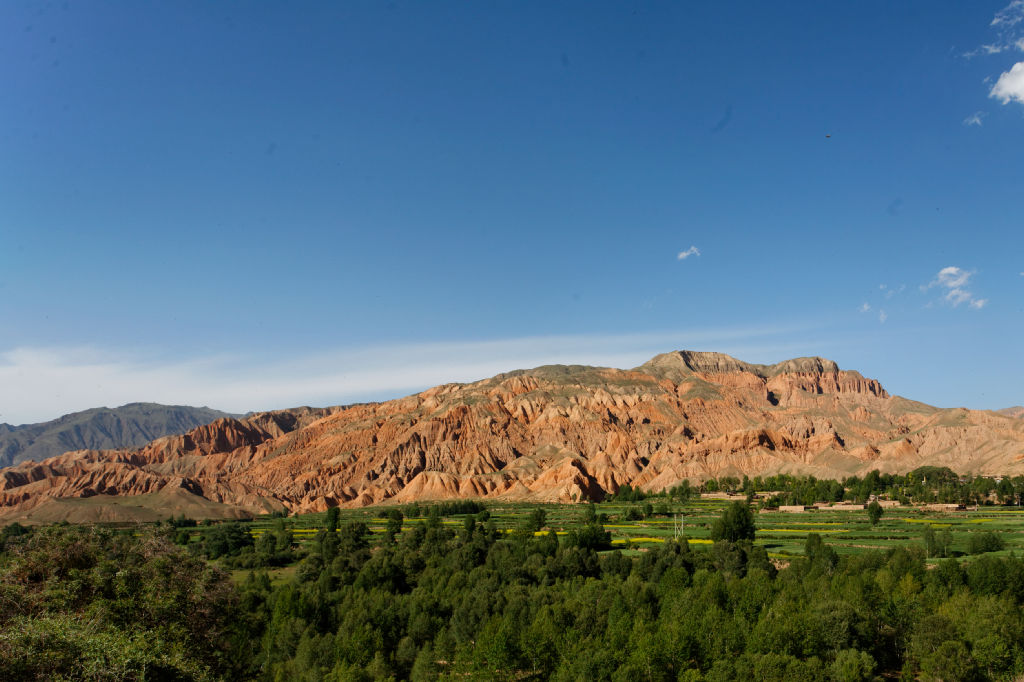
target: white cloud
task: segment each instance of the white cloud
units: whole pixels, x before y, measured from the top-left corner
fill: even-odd
[[[996,13],[990,25],[996,27],[1008,28],[1014,26],[1024,20],[1024,0],[1013,0],[1011,3]]]
[[[959,288],[954,288],[949,290],[945,297],[945,300],[955,306],[968,301],[972,301],[972,296],[969,292]]]
[[[1000,44],[984,44],[975,50],[965,53],[964,56],[970,58],[982,55],[992,55],[1001,53],[1009,49],[1009,46]]]
[[[679,252],[677,256],[677,260],[684,260],[692,256],[700,256],[701,254],[700,250],[696,246],[690,245],[692,246],[683,251]]]
[[[1024,104],[1024,62],[1018,62],[1007,72],[1002,73],[990,92],[989,97],[997,99],[1004,105],[1008,103],[1012,100]]]
[[[949,288],[960,288],[967,284],[973,273],[954,266],[948,266],[940,270],[936,278],[930,286],[938,285]]]
[[[555,363],[634,367],[662,352],[683,348],[716,350],[759,363],[818,353],[821,349],[806,338],[811,326],[780,327],[710,329],[627,335],[583,335],[532,337],[472,342],[445,342],[339,349],[303,355],[222,355],[169,360],[125,349],[65,348],[17,348],[0,353],[0,422],[17,424],[49,420],[63,414],[99,406],[114,406],[137,401],[209,406],[236,413],[308,405],[325,405],[394,398],[447,382],[470,382],[511,370]],[[802,339],[795,344],[781,335]]]
[[[888,318],[887,314],[884,310],[880,310],[882,311],[879,311],[879,322],[884,324]]]
[[[981,309],[988,303],[988,299],[977,299],[967,286],[974,273],[955,266],[948,266],[940,270],[935,279],[928,284],[920,287],[923,292],[935,287],[943,288],[947,290],[941,299],[955,307],[963,303],[968,303],[970,308]]]
[[[859,309],[861,313],[865,313],[870,312],[872,308],[871,307],[869,303],[865,302],[860,306],[860,309]]]
[[[981,111],[977,111],[964,119],[963,124],[967,126],[983,126],[983,118],[985,114]]]
[[[1016,49],[1024,52],[1024,0],[1014,0],[995,14],[990,24],[995,36],[994,40],[963,55],[968,58],[987,55],[997,55]],[[1024,104],[1024,62],[1019,62],[1000,75],[990,90],[989,97],[1000,100],[1003,106],[1013,100]],[[969,117],[964,121],[965,125],[981,125],[980,118]],[[982,81],[987,84],[993,82],[990,75]]]

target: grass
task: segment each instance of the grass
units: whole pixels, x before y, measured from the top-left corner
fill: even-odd
[[[268,574],[272,586],[277,587],[289,581],[293,578],[296,569],[295,565],[275,568],[260,568],[259,572],[264,572]],[[229,571],[232,582],[237,585],[241,585],[253,571],[252,569],[238,569]]]

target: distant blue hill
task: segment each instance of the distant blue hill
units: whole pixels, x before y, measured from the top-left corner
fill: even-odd
[[[10,466],[29,459],[39,461],[71,450],[92,449],[112,449],[142,446],[155,439],[168,435],[181,434],[217,419],[234,415],[205,407],[171,406],[149,403],[132,403],[116,408],[100,407],[70,414],[48,422],[15,426],[0,422],[0,467]]]

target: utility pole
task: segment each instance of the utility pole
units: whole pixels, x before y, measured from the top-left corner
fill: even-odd
[[[684,517],[682,513],[679,513],[673,520],[674,539],[685,537],[684,521]]]

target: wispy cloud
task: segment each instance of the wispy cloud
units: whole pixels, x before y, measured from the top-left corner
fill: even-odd
[[[1018,62],[1008,71],[1001,74],[995,84],[990,91],[989,97],[997,99],[1004,105],[1008,103],[1012,100],[1024,104],[1024,62]]]
[[[945,289],[942,300],[954,307],[967,303],[970,308],[980,309],[989,303],[988,299],[977,298],[967,287],[974,272],[965,270],[956,266],[949,266],[941,269],[934,279],[929,284],[921,286],[921,290],[926,291],[934,288]]]
[[[970,58],[983,55],[989,55],[998,54],[1010,49],[1010,45],[994,44],[984,44],[974,50],[964,53],[964,56]]]
[[[1010,28],[1024,21],[1024,0],[1013,0],[1011,3],[996,13],[990,24],[991,26],[1005,29]]]
[[[936,277],[929,286],[942,286],[952,289],[956,289],[967,284],[973,273],[954,266],[949,266],[940,270]]]
[[[66,413],[99,406],[114,406],[136,401],[209,406],[233,412],[282,408],[300,405],[325,405],[394,398],[447,382],[471,382],[502,372],[548,364],[585,364],[625,368],[637,366],[659,353],[685,348],[722,351],[757,363],[821,352],[807,336],[818,326],[796,325],[692,330],[626,335],[572,335],[461,342],[444,342],[341,349],[304,355],[270,356],[253,354],[219,355],[170,360],[127,349],[47,347],[20,347],[0,353],[0,421],[17,424],[49,420]]]
[[[963,124],[967,126],[982,126],[985,113],[981,111],[977,111],[964,119]]]
[[[944,298],[948,302],[955,306],[965,302],[972,302],[972,296],[969,292],[959,288],[953,288],[948,291]]]
[[[701,254],[700,250],[695,246],[691,245],[687,250],[682,251],[677,254],[677,260],[684,260],[692,256],[700,256]]]
[[[1016,49],[1024,52],[1024,0],[1014,0],[995,14],[989,25],[995,33],[995,40],[964,54],[969,57],[998,55]],[[1024,104],[1024,62],[1018,62],[1008,70],[1001,73],[989,92],[989,97],[998,100],[1004,105],[1014,101]],[[964,120],[965,125],[982,125],[981,119],[976,114]],[[991,78],[986,78],[984,82],[991,82]]]
[[[890,317],[888,312],[879,306],[897,295],[902,293],[906,288],[906,284],[901,284],[897,287],[890,286],[885,283],[880,283],[878,289],[880,298],[884,300],[874,305],[866,301],[859,306],[859,312],[863,314],[877,310],[877,318],[879,322],[884,324]]]

